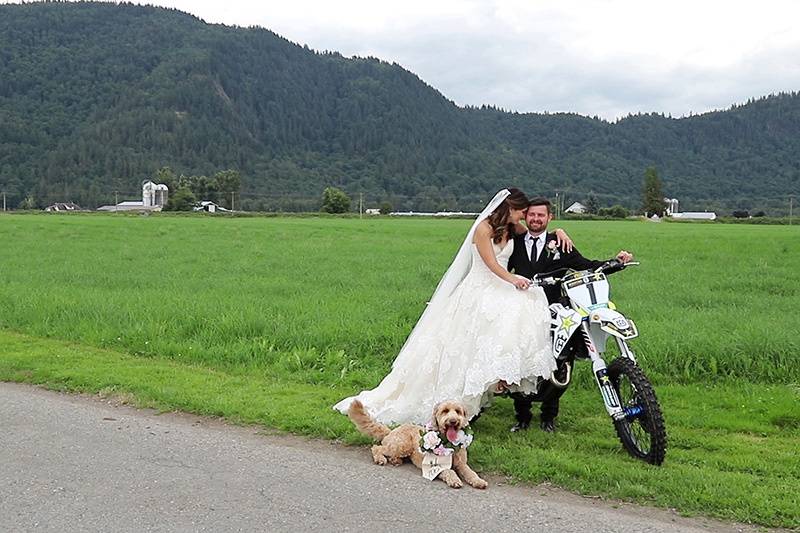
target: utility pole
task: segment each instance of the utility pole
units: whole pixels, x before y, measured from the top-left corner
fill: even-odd
[[[363,218],[363,193],[364,192],[360,193],[359,206],[359,217],[362,218]]]
[[[117,211],[117,207],[119,203],[118,200],[118,191],[114,191],[115,197],[115,204],[114,211]]]
[[[3,210],[5,213],[6,209],[6,193],[4,192],[2,192],[3,198]]]
[[[231,211],[233,212],[235,209],[234,203],[235,197],[235,191],[231,191]]]
[[[790,196],[789,201],[790,199],[789,206],[789,225],[793,224],[792,223],[793,205],[793,196]]]
[[[555,218],[558,219],[559,217],[559,193],[557,190],[555,193]]]

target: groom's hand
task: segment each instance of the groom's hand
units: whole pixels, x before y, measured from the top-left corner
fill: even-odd
[[[622,250],[617,254],[616,259],[617,259],[624,264],[629,262],[633,260],[633,254],[627,251],[623,250]]]

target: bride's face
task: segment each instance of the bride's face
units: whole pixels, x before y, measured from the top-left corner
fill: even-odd
[[[509,222],[515,224],[519,222],[525,215],[526,209],[515,209],[511,208],[509,214]]]

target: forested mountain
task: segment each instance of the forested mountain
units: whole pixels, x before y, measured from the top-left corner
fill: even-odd
[[[676,119],[653,114],[631,116],[614,123],[572,114],[517,114],[492,108],[461,108],[401,66],[370,58],[351,58],[298,46],[265,29],[214,25],[175,10],[126,4],[46,2],[0,6],[0,189],[14,208],[27,198],[39,207],[53,201],[74,201],[88,208],[114,201],[114,190],[135,199],[140,183],[164,165],[186,175],[211,175],[224,168],[242,172],[242,204],[249,209],[316,209],[323,189],[332,184],[373,204],[387,200],[400,209],[474,208],[500,186],[515,184],[530,193],[553,195],[556,189],[581,202],[592,191],[603,206],[617,203],[637,207],[644,169],[656,165],[668,196],[680,198],[682,208],[739,208],[779,210],[788,194],[800,192],[800,95],[793,93],[761,98],[724,111]]]

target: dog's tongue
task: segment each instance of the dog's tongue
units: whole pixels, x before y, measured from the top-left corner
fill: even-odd
[[[455,427],[448,427],[447,431],[446,432],[447,439],[452,443],[453,442],[457,439],[457,435],[458,433]]]

